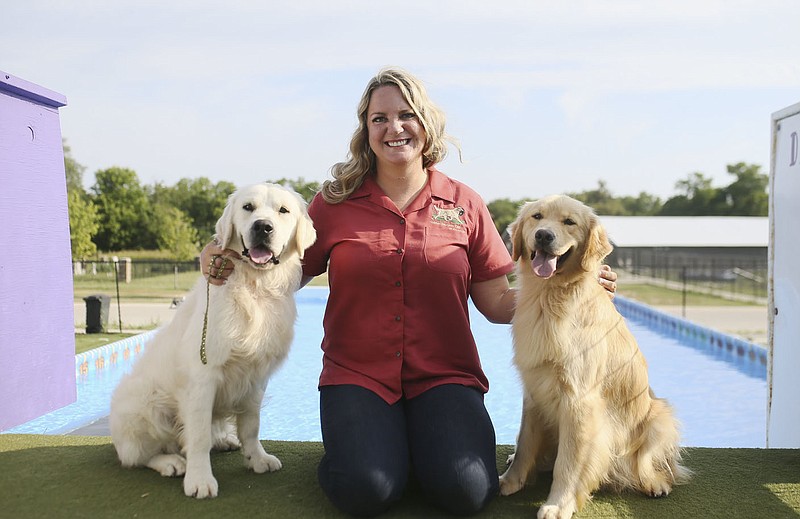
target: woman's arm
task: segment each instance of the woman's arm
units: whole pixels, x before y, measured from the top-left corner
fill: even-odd
[[[301,279],[300,288],[304,287],[305,286],[315,277],[304,274]]]
[[[514,314],[516,299],[516,289],[510,287],[506,276],[500,276],[495,279],[472,283],[470,294],[477,309],[491,322],[501,324],[510,323]],[[603,265],[600,270],[598,280],[600,284],[607,292],[609,297],[613,299],[617,288],[616,284],[617,274],[607,265]]]
[[[200,262],[202,273],[209,281],[213,285],[220,286],[224,285],[234,268],[233,262],[224,260],[228,257],[240,259],[241,257],[237,252],[229,249],[221,249],[213,240],[205,246],[200,255]],[[300,289],[313,279],[314,276],[303,275],[301,279]]]
[[[504,275],[490,280],[472,283],[470,292],[473,302],[478,310],[491,322],[501,324],[506,324],[510,323],[513,316],[516,300],[516,289],[510,287],[506,276]]]

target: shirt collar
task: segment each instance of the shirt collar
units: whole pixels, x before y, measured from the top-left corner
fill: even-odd
[[[455,202],[454,186],[448,177],[436,169],[436,168],[432,166],[428,168],[429,176],[429,184],[432,197],[434,197],[451,203]]]

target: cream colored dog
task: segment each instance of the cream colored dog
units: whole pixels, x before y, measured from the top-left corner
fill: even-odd
[[[184,476],[183,487],[186,495],[201,498],[216,497],[219,484],[213,475],[210,460],[210,449],[230,450],[241,446],[246,466],[259,473],[281,469],[280,461],[265,451],[259,439],[260,409],[268,379],[286,357],[292,340],[296,312],[294,293],[299,287],[304,250],[316,240],[316,234],[303,201],[296,193],[276,184],[257,184],[237,191],[231,195],[216,228],[216,240],[226,248],[245,250],[224,286],[209,286],[202,277],[178,308],[172,321],[157,333],[133,368],[115,390],[111,401],[110,429],[114,446],[124,467],[147,466],[166,476]]]
[[[553,469],[553,482],[548,498],[537,514],[540,519],[568,519],[602,486],[637,490],[652,496],[667,496],[673,485],[688,479],[689,471],[681,465],[678,424],[667,401],[655,397],[648,383],[647,364],[624,320],[597,279],[602,260],[613,250],[596,215],[587,206],[567,196],[553,196],[523,205],[512,229],[513,257],[516,262],[519,288],[516,312],[512,325],[515,361],[524,387],[523,412],[515,453],[509,459],[510,465],[500,481],[502,495],[509,495],[523,488],[532,471]]]

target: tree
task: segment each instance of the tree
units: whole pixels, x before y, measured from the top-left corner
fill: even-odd
[[[75,191],[85,197],[86,195],[83,185],[83,174],[86,168],[75,160],[71,154],[71,148],[66,144],[66,140],[62,138],[62,145],[65,167],[66,182],[68,192]]]
[[[637,197],[628,196],[620,199],[625,211],[625,215],[640,216],[653,216],[659,214],[663,205],[660,198],[645,192],[641,192]]]
[[[569,195],[594,209],[597,214],[602,215],[623,215],[627,214],[621,200],[614,197],[603,180],[598,180],[598,189],[576,193],[570,193]]]
[[[741,162],[727,166],[727,172],[737,179],[725,188],[714,188],[711,184],[711,179],[698,172],[693,173],[684,180],[677,182],[675,186],[680,194],[667,200],[659,214],[664,215],[707,216],[768,216],[768,198],[767,187],[769,182],[768,175],[760,173],[760,166]]]
[[[639,193],[638,197],[627,196],[618,198],[614,197],[603,180],[598,180],[598,189],[569,194],[574,198],[593,208],[598,215],[621,216],[627,216],[654,215],[658,213],[662,205],[659,198],[644,192]]]
[[[98,247],[92,241],[99,228],[97,210],[83,188],[83,173],[86,168],[75,160],[71,154],[71,148],[66,144],[66,140],[62,140],[62,145],[64,160],[68,200],[68,209],[71,245],[72,259],[83,259],[95,255]]]
[[[207,177],[201,177],[197,179],[182,178],[172,187],[156,184],[151,190],[150,198],[154,205],[163,204],[172,206],[182,211],[187,217],[201,239],[205,240],[210,239],[214,232],[215,223],[221,216],[229,196],[236,188],[232,182],[223,181],[213,184]]]
[[[268,181],[270,182],[279,184],[288,187],[290,187],[295,191],[308,203],[310,203],[314,196],[320,191],[321,187],[320,183],[316,181],[306,182],[304,178],[300,177],[299,179],[293,180],[284,178],[274,181]]]
[[[176,207],[160,204],[154,206],[152,223],[156,234],[156,241],[159,249],[169,251],[175,261],[185,261],[193,259],[197,254],[199,250],[198,234],[189,217]]]
[[[524,201],[513,201],[507,198],[490,201],[487,206],[498,232],[503,236],[507,228],[516,218],[518,212]]]
[[[93,203],[75,189],[68,190],[68,208],[70,229],[71,249],[73,260],[84,259],[95,255],[98,249],[92,239],[99,229],[98,216],[97,211]]]
[[[684,180],[676,182],[675,187],[680,193],[666,201],[659,214],[666,216],[717,216],[727,214],[726,196],[721,190],[712,187],[712,180],[699,172],[693,172]]]
[[[744,216],[767,216],[769,208],[769,196],[767,190],[769,182],[769,175],[760,173],[760,166],[753,164],[748,164],[742,162],[727,166],[727,172],[737,178],[723,190],[726,196],[726,200],[729,204],[729,215]]]
[[[96,181],[91,189],[94,194],[93,199],[99,215],[100,227],[94,241],[98,248],[105,251],[117,251],[127,249],[156,249],[156,241],[148,224],[152,210],[147,194],[140,184],[135,171],[124,168],[114,167],[96,172]]]

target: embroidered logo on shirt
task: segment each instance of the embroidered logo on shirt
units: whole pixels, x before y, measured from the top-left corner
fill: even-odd
[[[432,220],[435,222],[440,222],[452,225],[464,225],[467,223],[460,217],[464,215],[465,211],[462,207],[457,207],[449,209],[436,207],[434,204],[433,209]]]

